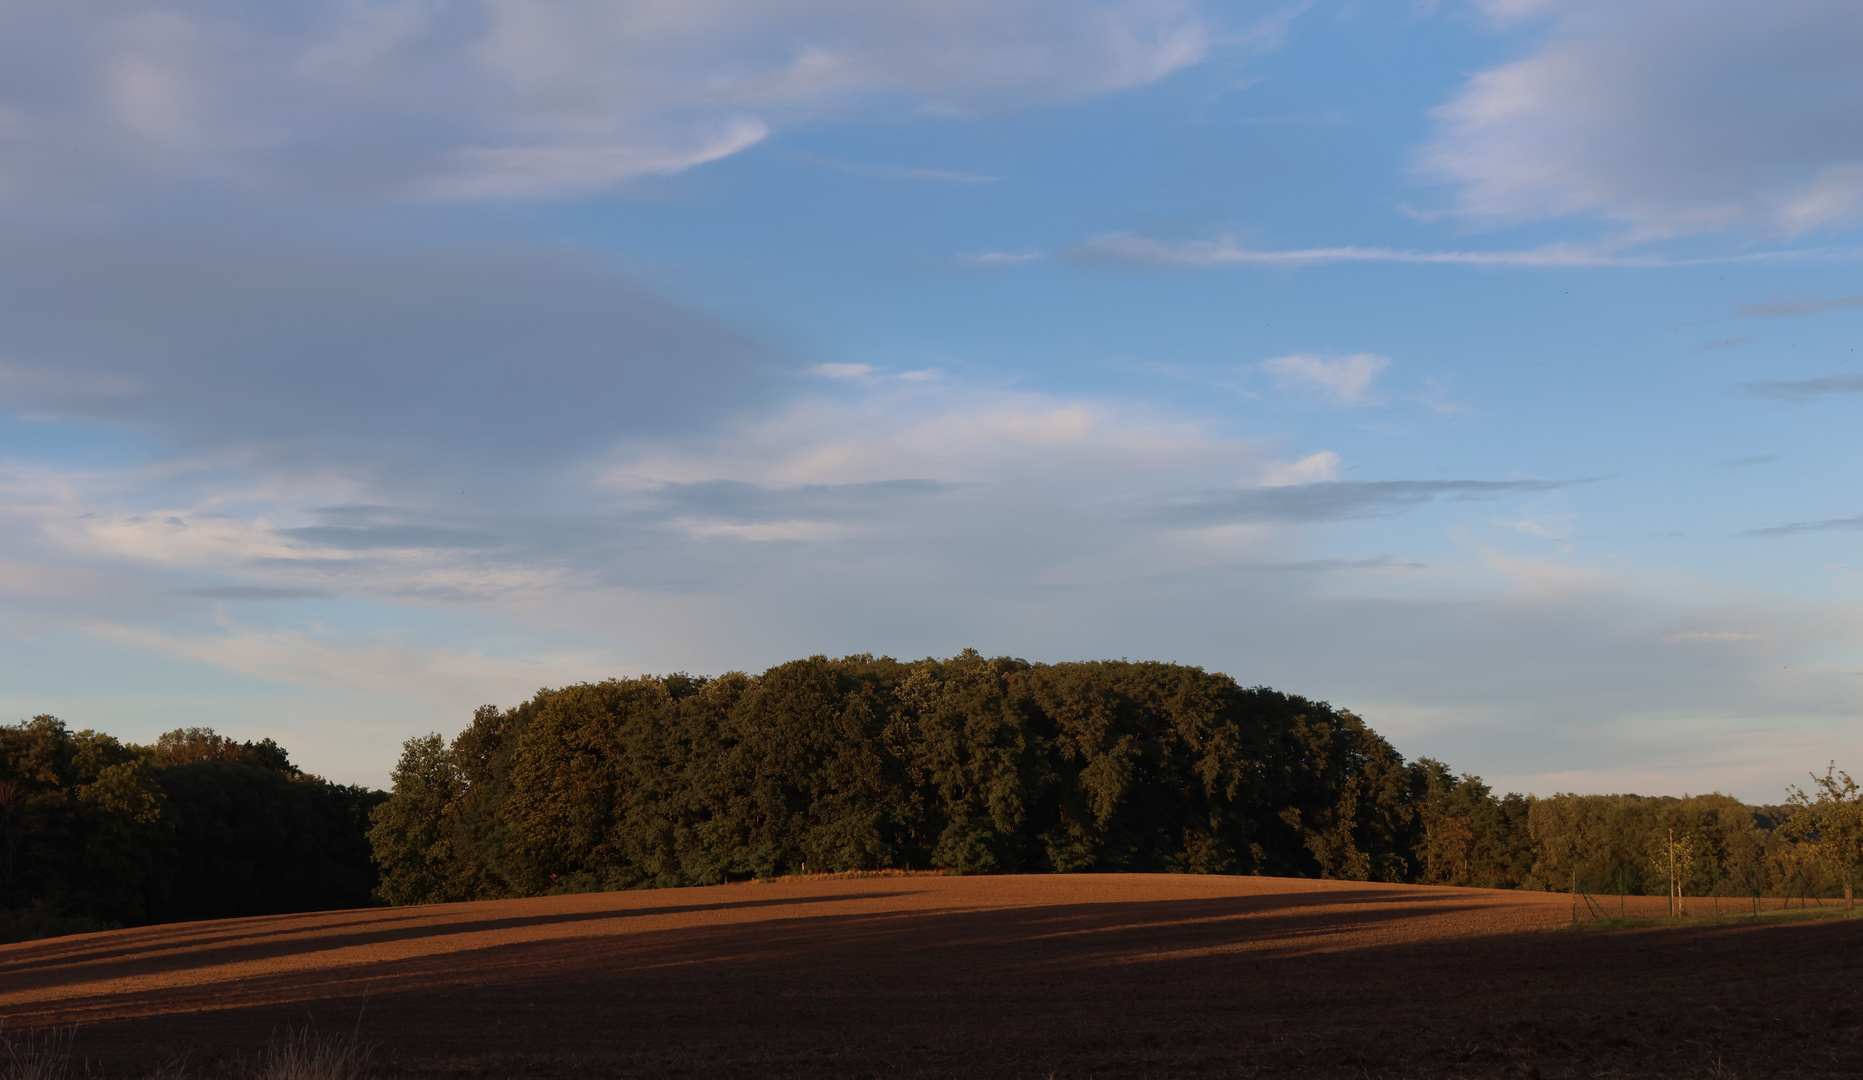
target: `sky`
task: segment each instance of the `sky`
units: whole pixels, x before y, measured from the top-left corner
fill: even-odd
[[[284,743],[303,766],[337,781],[385,785],[401,742],[551,686],[647,673],[751,671],[810,654],[1164,660],[1198,665],[1355,711],[1409,758],[1432,756],[1508,792],[1725,792],[1770,803],[1827,762],[1863,770],[1863,363],[1863,65],[1863,7],[1850,0],[1313,0],[344,0],[12,1],[0,6],[0,722],[45,713],[136,741],[185,724]]]

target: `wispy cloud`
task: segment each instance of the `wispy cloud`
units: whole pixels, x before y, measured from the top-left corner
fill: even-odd
[[[892,516],[900,502],[958,490],[962,485],[922,479],[899,479],[861,483],[784,485],[725,480],[665,485],[643,500],[648,508],[646,516],[665,518],[673,527],[700,536],[730,536],[753,540],[834,540]]]
[[[1426,564],[1412,560],[1398,559],[1390,555],[1360,559],[1341,559],[1337,558],[1246,564],[1237,568],[1242,570],[1276,573],[1328,573],[1350,571],[1394,570],[1413,571],[1428,569]]]
[[[1388,516],[1438,500],[1473,501],[1559,489],[1581,481],[1516,480],[1509,481],[1453,480],[1442,481],[1397,480],[1389,481],[1334,481],[1211,493],[1166,509],[1166,519],[1195,526],[1219,523],[1311,523],[1352,520]]]
[[[1832,299],[1808,301],[1774,301],[1745,305],[1736,312],[1737,316],[1749,318],[1776,318],[1805,316],[1832,310],[1863,307],[1863,294],[1855,294]]]
[[[796,160],[827,169],[864,178],[914,180],[966,184],[990,183],[997,181],[998,177],[966,171],[895,165],[847,160],[804,152],[794,152],[790,156]]]
[[[839,379],[858,379],[866,377],[874,373],[871,365],[859,363],[818,363],[809,368],[810,373],[821,377]]]
[[[360,525],[314,525],[276,530],[276,535],[325,549],[344,551],[365,551],[383,549],[407,551],[423,550],[427,551],[444,550],[467,551],[483,549],[498,542],[494,536],[478,530],[400,522],[386,522]]]
[[[1344,110],[1332,110],[1324,113],[1308,115],[1262,116],[1231,118],[1220,122],[1237,126],[1287,126],[1306,127],[1335,126],[1346,123],[1350,118]]]
[[[1861,253],[1847,249],[1799,249],[1740,253],[1722,256],[1690,257],[1633,253],[1594,245],[1556,244],[1533,248],[1489,251],[1403,249],[1356,245],[1287,249],[1265,249],[1246,246],[1230,236],[1207,240],[1168,241],[1122,232],[1070,246],[1063,254],[1078,260],[1181,267],[1266,266],[1294,267],[1343,263],[1429,264],[1505,268],[1653,268],[1812,259],[1857,258]]]
[[[1812,532],[1837,531],[1863,531],[1863,516],[1832,519],[1817,521],[1790,523],[1765,528],[1743,531],[1738,535],[1753,537],[1780,537]]]
[[[676,526],[698,537],[728,537],[757,543],[788,542],[816,543],[842,539],[857,531],[852,527],[836,523],[806,520],[759,522],[726,522],[701,520],[674,522]]]
[[[1365,353],[1330,359],[1310,354],[1296,354],[1274,358],[1262,363],[1260,368],[1273,379],[1277,387],[1303,389],[1334,405],[1347,406],[1367,404],[1366,396],[1378,375],[1392,363],[1388,357]]]
[[[1570,539],[1570,515],[1559,515],[1554,518],[1523,518],[1497,521],[1500,525],[1529,536],[1548,541],[1563,542]]]
[[[1790,402],[1803,402],[1815,400],[1826,396],[1863,393],[1863,374],[1842,374],[1802,380],[1772,380],[1756,381],[1740,384],[1739,390],[1746,395]]]
[[[1723,644],[1761,640],[1759,635],[1734,631],[1687,631],[1669,635],[1664,640],[1673,643],[1708,643]]]
[[[0,388],[11,388],[23,396],[43,396],[48,398],[67,399],[118,398],[130,396],[146,389],[145,384],[137,379],[109,374],[65,371],[56,368],[25,365],[0,361]]]
[[[955,261],[968,265],[982,267],[999,267],[1023,264],[1041,259],[1045,256],[1038,252],[1028,252],[1020,253],[1012,252],[993,251],[973,254],[966,253],[955,256]]]
[[[254,602],[291,601],[334,598],[334,593],[318,589],[257,586],[252,585],[226,585],[177,589],[171,591],[174,595],[219,601],[247,601]]]
[[[176,634],[142,627],[102,626],[91,629],[96,636],[280,682],[419,699],[453,700],[471,694],[479,698],[519,692],[543,683],[572,680],[598,667],[607,657],[591,651],[522,661],[489,656],[480,651],[422,648],[392,639],[362,640],[330,634],[270,629],[226,622],[216,634]]]
[[[1491,19],[1504,22],[1527,18],[1558,6],[1559,0],[1474,0],[1474,6]]]
[[[736,154],[768,137],[769,126],[756,117],[739,116],[728,119],[711,130],[692,132],[653,142],[479,146],[461,148],[441,160],[439,174],[409,186],[409,193],[444,200],[553,197],[596,191],[636,177],[671,175]]]

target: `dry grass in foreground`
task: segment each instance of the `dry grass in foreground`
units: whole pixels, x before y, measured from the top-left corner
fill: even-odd
[[[330,1080],[367,1080],[372,1074],[374,1046],[361,1040],[358,1032],[329,1034],[310,1025],[288,1029],[248,1063],[239,1057],[202,1069],[190,1069],[185,1060],[177,1059],[140,1074],[140,1080]],[[93,1075],[88,1060],[74,1067],[76,1027],[10,1032],[0,1029],[0,1080],[71,1080],[78,1075]]]

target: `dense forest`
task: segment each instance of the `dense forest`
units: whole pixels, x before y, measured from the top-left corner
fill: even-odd
[[[929,867],[967,873],[1144,871],[1302,876],[1658,895],[1668,891],[1669,830],[1676,832],[1683,892],[1690,897],[1831,896],[1842,891],[1863,836],[1856,788],[1837,773],[1782,806],[1752,807],[1720,794],[1689,798],[1622,796],[1497,797],[1480,780],[1428,759],[1410,762],[1348,711],[1182,665],[1116,662],[1037,664],[967,652],[948,661],[810,657],[753,675],[644,677],[546,690],[513,709],[482,708],[450,745],[437,735],[409,741],[394,774],[394,796],[375,811],[370,837],[382,874],[381,899],[406,903],[707,883],[796,873]]]
[[[45,715],[0,729],[0,941],[118,925],[349,907],[369,904],[378,881],[365,835],[369,813],[388,795],[306,776],[274,741],[236,742],[201,727],[172,731],[150,746],[138,746],[87,730],[72,732],[61,720]]]
[[[202,728],[180,729],[139,747],[44,716],[0,729],[0,940],[125,924],[349,907],[710,883],[780,875],[899,868],[973,873],[1152,872],[1255,874],[1658,895],[1668,890],[1671,830],[1683,894],[1717,906],[1736,898],[1844,896],[1863,851],[1863,792],[1834,769],[1776,806],[1748,806],[1722,794],[1680,798],[1613,795],[1496,796],[1482,781],[1427,758],[1409,762],[1353,713],[1183,665],[1117,662],[1037,664],[967,652],[945,661],[810,657],[751,675],[642,677],[544,690],[515,708],[482,707],[450,743],[437,734],[409,740],[393,775],[393,795],[306,776],[273,741],[237,742]]]

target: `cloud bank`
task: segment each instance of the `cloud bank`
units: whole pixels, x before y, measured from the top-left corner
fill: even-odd
[[[469,474],[481,485],[513,472],[604,450],[621,439],[693,430],[778,393],[784,364],[770,349],[715,318],[687,308],[575,254],[514,248],[424,251],[256,242],[218,243],[149,236],[91,236],[16,242],[0,255],[0,405],[14,412],[109,424],[137,433],[167,450],[280,469],[348,470],[378,478]]]
[[[1863,210],[1863,71],[1854,62],[1852,44],[1863,36],[1863,9],[1845,0],[1786,0],[1761,6],[1737,0],[1566,0],[1530,5],[1492,5],[1510,16],[1540,15],[1549,20],[1549,32],[1531,56],[1480,72],[1435,113],[1436,130],[1416,161],[1422,176],[1453,188],[1452,209],[1463,216],[1497,223],[1582,216],[1618,223],[1634,237],[1661,237],[1739,229],[1761,236],[1789,238],[1855,224]]]
[[[1036,105],[1149,83],[1203,59],[1221,35],[1193,4],[1177,0],[858,2],[851,0],[479,0],[449,5],[406,0],[278,5],[167,0],[126,8],[25,0],[0,13],[0,199],[105,198],[125,184],[187,180],[264,191],[282,188],[394,200],[554,197],[596,191],[638,176],[673,173],[736,153],[766,137],[773,125],[882,103],[894,109],[955,113]]]

